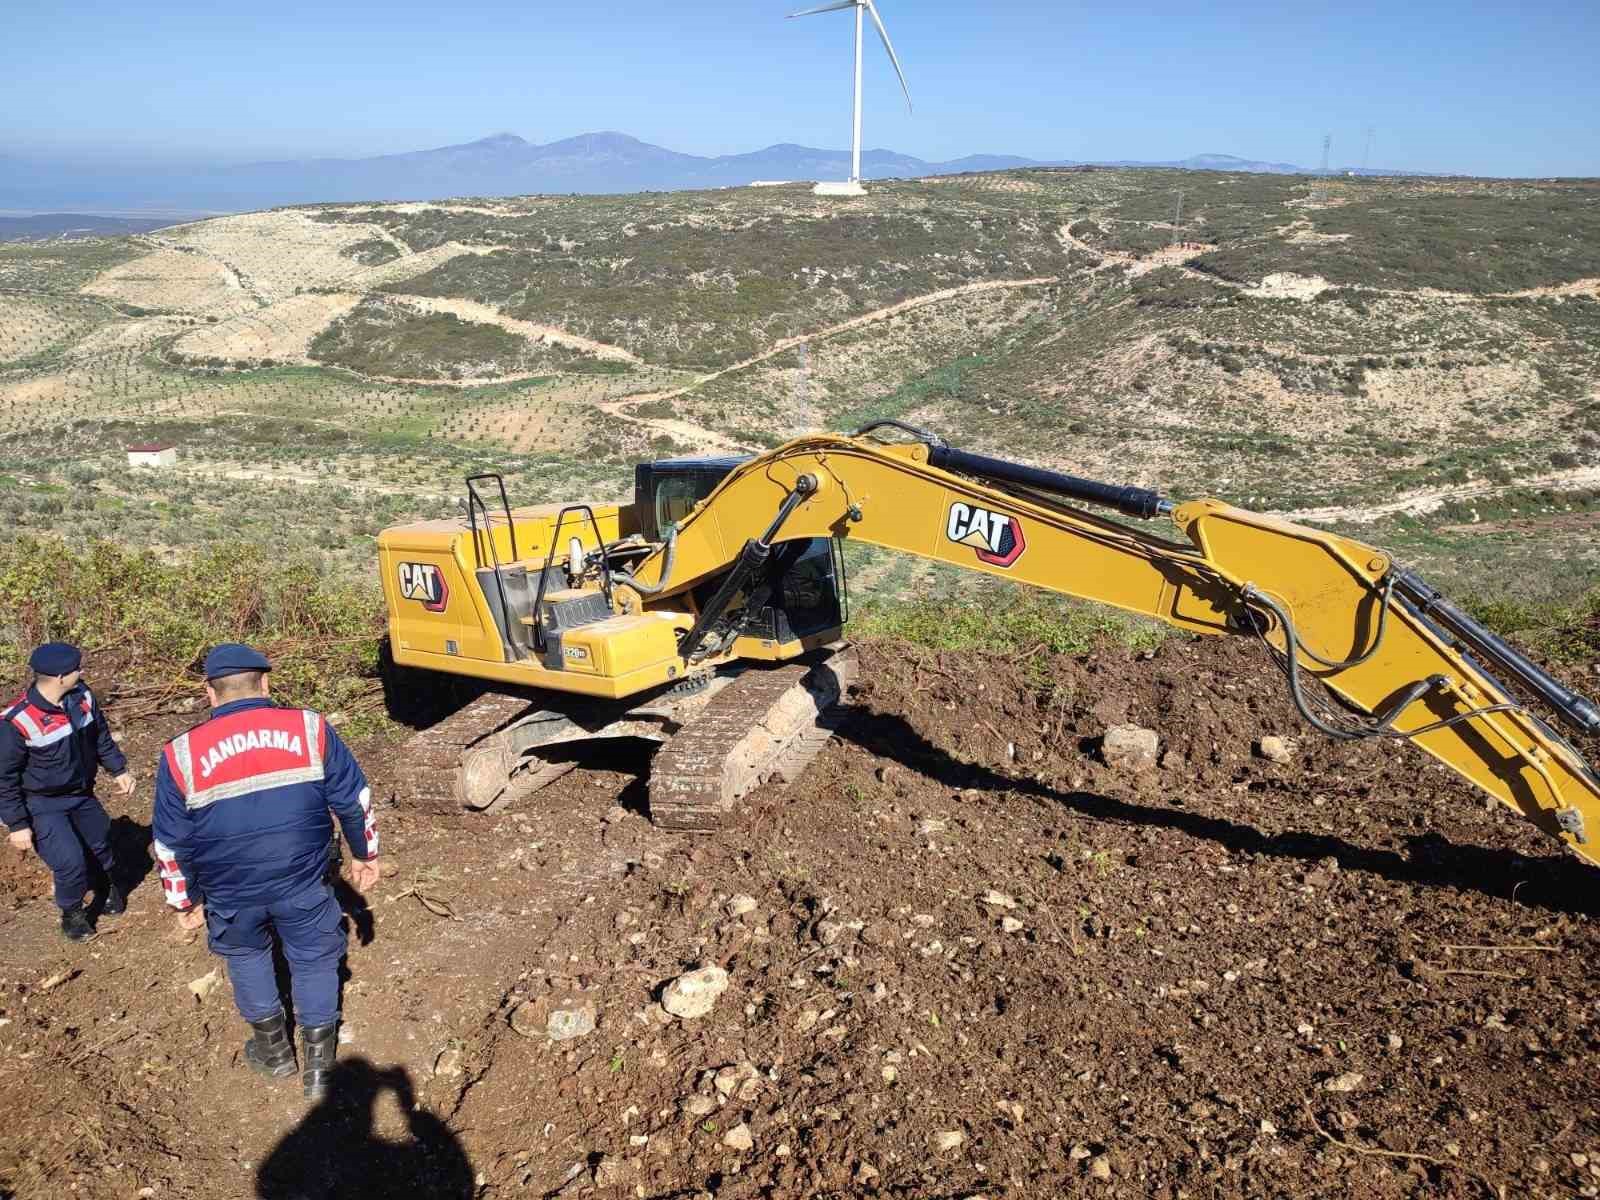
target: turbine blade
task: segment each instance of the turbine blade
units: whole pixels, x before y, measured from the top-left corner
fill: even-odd
[[[914,111],[909,91],[903,72],[884,25],[872,0],[865,0],[865,6],[871,15],[881,39],[895,69],[908,105],[908,112]]]
[[[856,0],[839,0],[839,2],[829,4],[788,14],[788,19],[856,7]]]

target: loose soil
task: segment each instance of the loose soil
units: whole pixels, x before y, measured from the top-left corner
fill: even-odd
[[[353,914],[339,1097],[308,1110],[294,1081],[262,1083],[244,1068],[226,981],[199,1000],[189,985],[217,967],[201,939],[178,932],[147,872],[122,916],[84,948],[61,943],[38,862],[0,855],[0,1192],[49,1197],[729,1197],[1449,1197],[1594,1195],[1600,1184],[1600,1114],[1593,1072],[1600,1045],[1600,877],[1411,749],[1326,743],[1305,731],[1252,646],[1173,640],[1149,658],[1122,651],[1020,661],[866,645],[853,718],[795,786],[754,792],[730,827],[699,839],[656,831],[643,816],[645,751],[619,744],[503,816],[485,819],[409,806],[398,739],[358,745],[379,797],[384,856],[396,869]],[[731,983],[708,1017],[680,1021],[658,1005],[662,985],[702,963],[726,968]],[[1161,735],[1161,766],[1141,775],[1112,770],[1094,752],[1104,728],[1131,720]],[[149,783],[130,802],[111,797],[124,861],[145,865]],[[140,764],[191,716],[127,720],[124,741]],[[595,1031],[557,1043],[522,1018],[589,1006]],[[1254,755],[1261,734],[1291,738],[1287,764]]]

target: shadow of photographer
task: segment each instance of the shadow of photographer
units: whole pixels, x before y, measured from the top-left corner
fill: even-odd
[[[415,1094],[408,1072],[402,1067],[379,1068],[359,1056],[335,1064],[328,1093],[274,1148],[256,1172],[256,1195],[263,1200],[374,1200],[402,1195],[422,1200],[467,1200],[475,1194],[474,1173],[462,1145],[439,1117],[415,1104]],[[375,1109],[384,1092],[392,1093],[406,1124],[406,1135],[392,1139],[378,1133]]]

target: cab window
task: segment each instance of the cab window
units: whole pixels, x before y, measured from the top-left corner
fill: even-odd
[[[713,489],[718,481],[714,479],[695,475],[669,475],[660,481],[656,492],[655,507],[656,527],[660,536],[664,537],[691,512],[697,502],[702,499]]]

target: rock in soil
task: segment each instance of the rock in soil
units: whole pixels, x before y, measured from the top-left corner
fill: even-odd
[[[458,1076],[462,1073],[461,1063],[462,1055],[460,1048],[447,1048],[438,1055],[435,1061],[433,1072],[436,1077],[450,1078]]]
[[[1260,738],[1257,744],[1257,752],[1263,758],[1269,761],[1280,764],[1286,764],[1292,761],[1293,755],[1291,744],[1284,738],[1272,735],[1268,735]]]
[[[593,1004],[580,1003],[551,1009],[546,1022],[546,1032],[551,1040],[557,1042],[572,1040],[593,1033],[596,1027],[597,1014]]]
[[[527,1038],[545,1037],[554,1042],[569,1041],[586,1036],[595,1031],[598,1014],[594,1003],[580,997],[566,996],[556,997],[546,996],[524,1001],[511,1011],[509,1022],[514,1031]]]
[[[1106,764],[1116,769],[1135,773],[1149,771],[1156,766],[1160,740],[1154,730],[1132,725],[1118,725],[1107,729],[1102,737],[1101,754]]]
[[[661,1005],[667,1012],[683,1020],[692,1020],[704,1017],[712,1011],[718,999],[726,990],[729,984],[727,971],[715,966],[706,966],[678,977],[670,982],[663,991]]]
[[[1364,1082],[1364,1075],[1358,1072],[1345,1072],[1326,1081],[1323,1085],[1323,1090],[1332,1093],[1347,1093],[1355,1091],[1361,1087]]]

